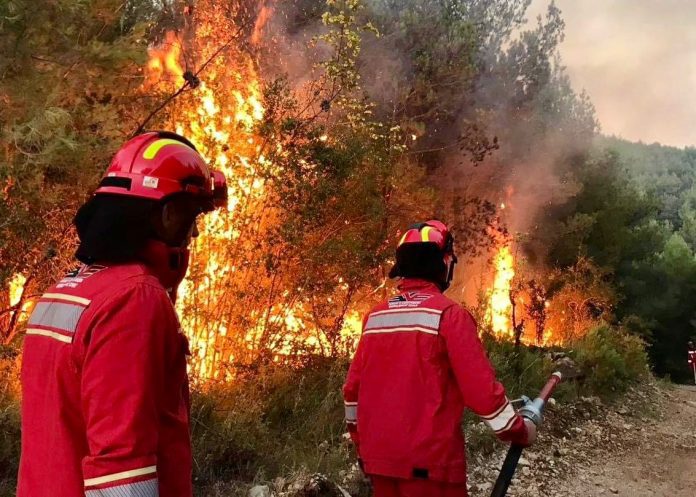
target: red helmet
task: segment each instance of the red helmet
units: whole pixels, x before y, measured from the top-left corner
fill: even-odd
[[[431,220],[426,222],[412,225],[402,236],[397,246],[396,255],[396,263],[390,272],[390,277],[419,277],[429,279],[435,279],[443,290],[449,287],[452,279],[457,258],[454,252],[454,239],[447,225],[437,220]]]
[[[178,193],[187,193],[199,200],[204,211],[211,211],[226,204],[227,194],[226,181],[222,172],[216,171],[211,172],[202,156],[198,152],[193,144],[185,138],[175,133],[162,131],[144,133],[133,138],[123,145],[115,155],[95,194],[113,194],[160,200]]]
[[[431,220],[430,221],[413,225],[407,230],[401,238],[397,246],[397,251],[403,244],[422,243],[435,243],[441,251],[453,254],[453,238],[447,226],[439,220]]]

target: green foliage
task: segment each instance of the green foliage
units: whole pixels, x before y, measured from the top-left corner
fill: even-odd
[[[200,487],[207,488],[220,481],[250,481],[254,479],[269,480],[278,476],[288,475],[303,468],[311,472],[321,472],[337,479],[340,470],[345,468],[351,447],[342,437],[344,432],[341,388],[347,369],[346,363],[318,359],[299,367],[271,365],[242,376],[235,383],[195,394],[192,412],[194,421],[192,432],[194,444],[195,480]]]
[[[597,150],[574,175],[579,184],[578,192],[565,203],[548,213],[558,221],[544,223],[542,229],[549,250],[548,264],[565,269],[586,257],[612,278],[605,280],[614,287],[617,297],[613,310],[617,321],[623,323],[625,329],[648,341],[651,361],[657,374],[668,374],[679,381],[690,379],[685,359],[686,342],[696,334],[696,317],[692,303],[696,297],[694,246],[690,243],[693,217],[692,185],[696,171],[691,152],[655,145],[632,144],[616,139],[597,139],[598,144],[612,148]]]
[[[588,334],[573,344],[573,355],[585,377],[582,385],[584,391],[605,398],[613,398],[624,392],[634,383],[646,378],[649,373],[647,356],[644,343],[641,339],[622,330],[603,325],[591,330]]]
[[[259,481],[265,482],[302,470],[322,472],[340,481],[340,475],[354,460],[351,444],[342,437],[344,431],[341,388],[348,366],[342,361],[310,360],[303,365],[295,367],[273,365],[250,371],[237,382],[195,394],[193,411],[196,481],[202,495],[214,495],[214,483]],[[603,326],[596,328],[586,337],[574,343],[571,355],[578,363],[583,376],[561,385],[554,396],[561,403],[575,401],[581,395],[612,399],[649,373],[643,341],[622,331]],[[530,347],[515,348],[511,342],[498,340],[484,334],[484,343],[499,380],[504,384],[510,399],[524,395],[532,397],[540,390],[555,369],[549,351]],[[469,453],[490,453],[499,445],[490,431],[472,413],[467,413],[464,422]]]
[[[580,256],[587,256],[602,267],[615,268],[619,276],[630,271],[633,263],[650,258],[661,249],[666,231],[660,224],[653,222],[658,211],[659,203],[655,197],[642,193],[628,181],[617,154],[608,152],[595,158],[590,158],[576,174],[580,187],[579,192],[568,200],[566,204],[558,207],[551,215],[562,214],[558,224],[548,224],[549,236],[554,238],[550,244],[549,261],[555,266],[568,267]]]
[[[0,497],[10,497],[15,495],[16,477],[19,465],[20,449],[20,437],[21,439],[19,405],[0,403]]]
[[[0,345],[0,497],[10,497],[15,495],[16,477],[19,465],[21,432],[20,427],[20,405],[16,398],[15,390],[18,386],[18,367],[17,352],[13,349]]]
[[[484,337],[484,343],[491,362],[499,379],[505,386],[510,398],[518,398],[522,395],[532,396],[541,389],[553,371],[553,364],[550,357],[545,356],[543,351],[525,346],[515,347],[514,342],[507,340],[499,340],[487,334]]]
[[[83,1],[42,1],[13,0],[0,3],[0,110],[0,279],[1,288],[14,273],[22,272],[28,281],[27,295],[34,295],[51,282],[71,261],[75,236],[70,227],[71,218],[77,207],[94,186],[114,150],[133,129],[138,117],[131,98],[137,90],[142,78],[139,68],[146,59],[146,23],[133,17],[128,27],[121,25],[123,1],[117,0]],[[3,295],[0,299],[0,344],[16,335],[16,330],[6,328],[6,302]]]

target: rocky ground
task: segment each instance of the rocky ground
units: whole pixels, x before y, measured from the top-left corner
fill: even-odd
[[[583,398],[571,405],[549,406],[538,443],[524,452],[508,497],[593,497],[619,495],[634,497],[696,497],[696,388],[661,384],[650,382],[630,392],[619,404],[609,406],[594,397]],[[357,467],[344,473],[339,486],[320,475],[301,475],[269,485],[252,488],[248,497],[346,497],[369,494],[365,480]],[[506,451],[502,445],[491,456],[474,456],[470,462],[470,497],[489,497]]]
[[[517,476],[507,495],[519,497],[592,497],[618,494],[633,497],[694,497],[696,493],[696,388],[650,384],[630,393],[621,404],[611,407],[603,405],[598,399],[586,398],[573,405],[550,410],[546,426],[537,445],[524,453]],[[471,497],[489,496],[504,454],[500,453],[487,462],[481,461],[471,477]]]

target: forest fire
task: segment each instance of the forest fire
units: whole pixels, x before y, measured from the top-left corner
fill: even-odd
[[[161,91],[171,92],[184,85],[186,68],[181,61],[200,60],[205,70],[197,87],[174,101],[168,125],[191,140],[214,167],[223,171],[228,179],[228,203],[226,212],[216,212],[202,219],[193,249],[194,257],[187,277],[180,287],[177,307],[189,339],[193,356],[192,371],[201,380],[233,378],[235,364],[249,364],[264,356],[277,361],[299,350],[322,353],[335,347],[327,341],[297,289],[281,289],[281,274],[268,274],[269,261],[259,256],[277,216],[273,192],[269,185],[269,176],[282,173],[268,156],[283,154],[283,145],[258,136],[256,129],[265,116],[260,79],[252,55],[239,40],[231,39],[223,46],[225,38],[242,31],[210,1],[197,3],[195,23],[197,46],[193,48],[182,45],[182,37],[170,32],[161,45],[151,48],[147,71],[146,87],[154,85]],[[359,316],[346,310],[338,322],[340,340],[351,340],[359,331]],[[257,16],[250,38],[254,46],[261,43],[262,29],[272,11],[264,6]],[[338,284],[338,293],[345,292],[344,285]]]
[[[266,87],[261,79],[255,49],[264,43],[264,30],[274,10],[264,5],[252,16],[224,12],[216,0],[197,2],[195,12],[186,10],[187,22],[180,32],[168,31],[160,43],[150,48],[143,91],[156,90],[158,98],[175,96],[158,117],[160,127],[174,130],[190,139],[214,168],[223,170],[228,179],[228,203],[226,212],[215,212],[201,219],[200,236],[194,241],[192,262],[187,276],[179,288],[177,306],[192,352],[191,371],[200,380],[233,379],[236,366],[249,366],[264,360],[279,361],[289,360],[298,355],[318,354],[329,355],[351,351],[360,333],[361,319],[355,304],[356,289],[334,273],[333,286],[318,298],[298,268],[305,262],[291,257],[293,245],[278,241],[282,215],[278,207],[278,193],[271,178],[282,177],[284,171],[277,158],[284,156],[288,144],[272,135],[262,135],[259,130],[268,118]],[[507,339],[514,337],[517,324],[515,311],[527,319],[529,312],[523,302],[527,295],[512,297],[516,273],[512,239],[499,236],[493,263],[494,269],[485,319],[496,336]],[[331,132],[323,129],[317,138],[320,143],[332,143]],[[12,300],[24,283],[12,280]],[[498,205],[501,211],[510,211],[508,199]],[[246,17],[248,25],[241,27],[236,24]],[[524,335],[523,342],[540,342]],[[311,169],[311,165],[300,161],[303,168]],[[544,342],[550,332],[545,329]]]
[[[486,295],[484,321],[494,335],[505,340],[514,340],[527,345],[544,346],[561,345],[571,338],[576,338],[587,330],[579,330],[575,333],[559,333],[554,330],[563,328],[570,324],[566,321],[562,303],[554,309],[547,290],[540,280],[544,277],[539,275],[526,278],[516,270],[516,258],[513,251],[513,243],[510,238],[500,238],[491,260],[492,272],[492,283]]]
[[[261,82],[252,53],[234,40],[222,54],[217,54],[225,34],[238,31],[217,13],[214,2],[200,2],[197,7],[195,56],[182,41],[186,36],[168,33],[161,45],[151,48],[146,84],[171,93],[185,85],[188,60],[204,60],[205,69],[196,88],[183,94],[173,103],[169,125],[192,140],[214,167],[223,170],[228,178],[228,210],[223,213],[214,213],[202,220],[199,237],[194,242],[194,256],[188,276],[181,285],[177,306],[193,352],[192,371],[201,380],[222,380],[234,377],[234,367],[267,358],[278,362],[299,353],[335,353],[336,341],[354,343],[360,332],[360,315],[350,308],[350,288],[338,279],[335,302],[332,296],[322,305],[344,310],[334,321],[335,339],[329,338],[316,316],[315,305],[292,280],[284,282],[282,273],[268,273],[269,262],[256,256],[260,247],[274,253],[264,239],[279,216],[275,206],[275,193],[268,180],[269,176],[282,174],[282,170],[270,157],[283,156],[283,144],[260,137],[257,128],[266,116]],[[512,290],[515,266],[511,239],[501,238],[493,261],[495,270],[486,319],[495,335],[509,339],[514,335]],[[264,6],[257,14],[248,35],[253,47],[263,42],[262,33],[272,11]],[[319,139],[325,143],[330,137],[323,133]],[[501,210],[510,207],[501,203]]]

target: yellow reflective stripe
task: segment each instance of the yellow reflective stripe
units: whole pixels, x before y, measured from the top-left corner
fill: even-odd
[[[398,244],[398,246],[402,245],[405,241],[408,234],[410,230],[405,233],[404,234],[401,238]]]
[[[85,487],[103,484],[125,479],[156,473],[156,466],[151,466],[147,467],[103,476],[84,480]]]
[[[144,159],[152,159],[156,156],[160,149],[167,145],[180,145],[188,148],[188,146],[180,141],[174,139],[164,138],[163,139],[159,139],[150,144],[146,149],[143,155]]]
[[[421,230],[421,238],[422,242],[429,242],[429,232],[434,229],[428,225]]]
[[[26,335],[37,335],[52,338],[65,343],[72,343],[72,337],[67,336],[48,330],[39,329],[31,328],[26,331]]]
[[[87,306],[91,303],[91,300],[80,297],[70,295],[66,294],[56,293],[46,293],[41,297],[47,299],[51,299],[62,300],[77,303],[82,305]]]

